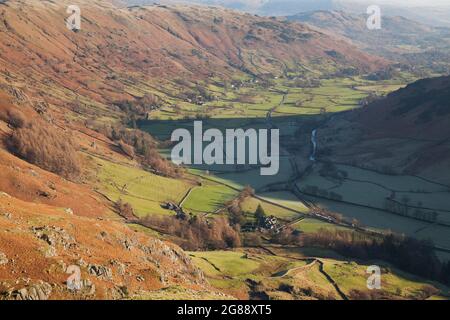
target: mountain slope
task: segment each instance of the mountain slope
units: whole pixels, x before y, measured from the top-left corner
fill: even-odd
[[[442,0],[438,2],[435,0],[430,4],[425,0],[418,0],[413,2],[409,0],[402,1],[398,0],[394,3],[388,0],[383,1],[381,0],[374,2],[370,0],[266,0],[161,0],[158,2],[162,4],[185,3],[221,6],[267,16],[285,16],[303,12],[322,10],[341,10],[352,13],[357,15],[366,12],[367,7],[374,4],[380,5],[384,16],[389,17],[401,16],[430,25],[438,27],[450,27],[450,7],[447,0]],[[121,0],[122,3],[133,4],[152,4],[154,0]]]
[[[353,67],[362,71],[371,71],[385,65],[383,60],[364,53],[344,42],[335,40],[329,36],[299,24],[291,24],[266,18],[260,18],[231,11],[200,7],[182,7],[151,6],[118,9],[105,1],[81,1],[82,15],[82,30],[76,33],[65,28],[66,8],[70,1],[59,1],[57,5],[39,1],[27,1],[27,11],[21,10],[22,2],[8,2],[0,8],[0,36],[3,40],[0,45],[0,60],[2,64],[2,77],[11,81],[34,81],[34,89],[37,93],[47,87],[58,87],[62,90],[77,90],[100,102],[122,98],[120,92],[125,93],[130,85],[130,81],[146,83],[150,78],[161,79],[184,77],[201,79],[213,74],[228,76],[237,71],[259,74],[270,72],[281,74],[283,68],[293,68],[298,64],[321,68],[313,62],[321,58],[323,64],[335,69]],[[56,94],[50,89],[48,94],[61,99],[61,92]],[[329,51],[336,51],[341,59],[328,55]]]
[[[355,44],[370,53],[383,56],[388,59],[410,65],[414,65],[416,69],[420,66],[424,66],[439,73],[448,73],[450,69],[448,65],[450,54],[450,29],[433,27],[399,16],[382,16],[382,30],[369,30],[366,25],[367,15],[359,15],[341,11],[315,11],[311,12],[300,13],[289,17],[290,20],[305,23],[326,30],[332,34],[338,34],[350,40]]]
[[[389,17],[401,16],[430,25],[438,27],[450,27],[450,7],[447,0],[428,2],[430,1],[422,0],[412,1],[408,0],[400,1],[398,0],[395,2],[388,0],[383,1],[379,0],[375,4],[380,4],[384,16],[391,16]],[[338,9],[357,14],[365,12],[368,6],[372,5],[375,3],[369,0],[334,0],[335,10]]]
[[[108,219],[94,219],[80,217],[58,208],[22,201],[1,192],[0,199],[0,248],[2,259],[0,266],[0,298],[13,299],[120,299],[173,286],[190,290],[193,295],[199,292],[209,293],[212,298],[216,294],[205,281],[200,270],[196,268],[187,255],[179,247],[133,231],[122,224]],[[82,290],[77,292],[68,290],[65,283],[69,276],[66,269],[71,265],[78,265],[81,269]]]
[[[357,41],[361,43],[369,43],[378,40],[374,45],[379,45],[378,41],[383,40],[389,44],[392,40],[397,40],[396,44],[408,40],[412,42],[417,38],[424,37],[424,33],[438,32],[437,28],[431,27],[405,18],[400,16],[394,17],[385,17],[382,20],[382,29],[378,31],[369,30],[366,25],[367,15],[357,15],[342,11],[315,11],[300,13],[289,17],[289,19],[309,24],[326,29],[331,30]]]
[[[442,175],[450,165],[450,103],[450,77],[441,77],[418,81],[402,89],[391,94],[386,98],[375,102],[360,110],[348,113],[334,118],[321,132],[323,148],[329,148],[334,160],[346,162],[352,162],[382,171],[382,167],[394,173],[416,174],[449,185],[450,179],[448,175]]]
[[[357,48],[304,25],[209,8],[152,6],[144,8],[117,8],[107,1],[87,1],[78,1],[82,7],[82,29],[76,33],[65,28],[66,7],[71,2],[16,1],[0,6],[0,134],[2,139],[0,162],[0,298],[133,298],[157,296],[161,288],[176,287],[190,298],[221,298],[225,297],[211,288],[185,252],[171,243],[158,241],[156,237],[169,238],[149,229],[139,233],[139,226],[130,225],[115,203],[96,186],[100,183],[97,173],[110,162],[143,171],[143,167],[128,149],[121,137],[108,139],[108,134],[87,129],[93,121],[116,125],[124,136],[132,129],[118,126],[121,122],[126,123],[125,112],[112,103],[122,100],[138,100],[176,83],[180,92],[190,84],[180,84],[180,79],[197,84],[208,78],[276,77],[289,69],[309,69],[314,73],[326,76],[342,69],[350,68],[362,73],[376,70],[386,65],[386,61],[362,52]],[[79,155],[83,170],[80,176],[72,181],[20,159],[20,153],[10,151],[11,134],[35,126],[43,126],[41,133],[51,132],[52,138],[73,140],[74,152]],[[80,265],[86,290],[79,295],[69,291],[65,286],[67,267],[73,264]],[[122,195],[133,197],[127,189],[127,180],[122,187],[107,179],[108,186]],[[50,137],[40,134],[27,143],[33,145]],[[54,160],[49,144],[45,144],[45,157]],[[151,203],[157,208],[167,199],[160,198]],[[189,181],[187,188],[198,181]]]

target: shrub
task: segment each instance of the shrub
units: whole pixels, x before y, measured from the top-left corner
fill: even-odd
[[[115,207],[121,217],[125,218],[127,220],[133,220],[137,217],[134,214],[134,210],[131,204],[127,203],[124,203],[120,198],[119,200],[115,202]]]
[[[265,223],[265,218],[266,220],[267,215],[263,207],[259,204],[255,212],[255,218],[258,226],[259,226],[263,227]]]
[[[81,172],[81,166],[75,148],[71,139],[67,136],[46,123],[38,121],[29,125],[14,130],[7,142],[9,150],[25,160],[42,168],[62,176],[68,179],[72,179],[78,177]]]
[[[158,108],[162,106],[162,102],[160,98],[153,94],[146,94],[145,96],[136,100],[130,101],[128,100],[118,101],[113,104],[118,107],[122,111],[129,115],[133,115],[139,117],[146,116],[147,112],[151,111]]]
[[[12,109],[8,110],[2,110],[0,113],[0,119],[6,122],[11,126],[14,128],[20,128],[24,127],[27,123],[27,119],[26,118],[22,112],[16,109]]]
[[[241,226],[245,224],[246,218],[242,210],[241,206],[244,201],[249,197],[254,196],[255,192],[250,186],[246,186],[239,194],[235,199],[231,200],[226,203],[226,207],[229,214],[230,221],[233,225],[237,225]]]
[[[153,169],[158,174],[170,177],[178,177],[182,175],[182,170],[177,167],[167,160],[160,155],[156,148],[146,148],[142,155],[141,162],[144,166],[147,166]]]
[[[289,227],[285,229],[284,229],[273,237],[273,242],[279,244],[285,245],[298,244],[301,242],[300,237],[301,235],[290,227]]]
[[[132,159],[135,157],[133,156],[135,156],[133,147],[127,144],[122,141],[119,142],[119,147],[120,149],[124,154]]]
[[[222,217],[209,220],[204,218],[195,216],[189,219],[185,220],[178,219],[174,217],[160,216],[152,216],[150,215],[140,221],[142,225],[149,227],[180,238],[183,242],[178,244],[185,250],[213,250],[240,247],[241,241],[238,229],[231,226],[226,218]]]
[[[258,247],[262,245],[262,241],[261,236],[256,233],[245,233],[244,236],[244,245],[247,247]]]

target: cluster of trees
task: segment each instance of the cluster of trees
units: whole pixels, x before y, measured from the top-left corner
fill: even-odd
[[[301,239],[302,233],[299,231],[290,227],[287,227],[280,232],[275,235],[272,239],[272,242],[283,245],[301,245]]]
[[[76,179],[81,173],[81,165],[74,142],[71,138],[50,124],[38,118],[32,122],[28,122],[23,114],[19,111],[15,110],[8,111],[8,122],[14,129],[6,143],[9,150],[16,155],[29,162],[38,166],[43,169],[57,174],[69,179]]]
[[[178,97],[185,100],[190,102],[193,103],[201,105],[207,102],[209,102],[215,100],[215,96],[211,93],[204,87],[200,85],[197,85],[193,88],[185,88],[185,91],[179,94]]]
[[[246,222],[246,218],[244,213],[242,210],[241,205],[246,198],[253,196],[255,192],[250,186],[246,186],[239,194],[237,197],[230,201],[226,203],[226,208],[229,214],[230,220],[230,221],[233,225],[237,225],[241,226],[245,224]]]
[[[137,155],[136,159],[144,166],[150,168],[160,175],[172,177],[180,177],[182,174],[182,169],[174,165],[169,161],[161,156],[157,150],[158,144],[148,133],[135,129],[129,129],[119,124],[117,125],[105,125],[95,128],[97,132],[101,133],[112,140],[117,142],[122,152],[128,156],[133,158]]]
[[[179,245],[186,250],[217,250],[240,247],[241,245],[240,231],[238,226],[232,226],[227,218],[223,217],[219,217],[214,219],[208,219],[198,216],[193,216],[188,219],[178,219],[172,216],[155,216],[151,215],[139,221],[142,225],[179,238],[183,241]]]
[[[333,163],[329,162],[325,162],[322,166],[319,171],[319,174],[324,177],[329,177],[335,179],[339,181],[345,180],[348,176],[347,172],[343,170],[339,170]]]
[[[264,226],[267,215],[263,207],[259,204],[255,212],[255,219],[257,226],[262,227]]]
[[[388,198],[386,199],[384,209],[392,213],[400,215],[414,218],[420,220],[433,223],[437,222],[439,214],[436,212],[431,210],[415,208],[408,205],[410,201],[408,197],[404,197],[401,202],[394,200],[396,199]]]
[[[332,76],[332,78],[335,77],[350,77],[357,76],[360,74],[360,70],[359,70],[356,68],[352,67],[348,67],[335,72]]]
[[[245,214],[241,208],[241,204],[249,197],[253,196],[255,192],[249,185],[242,190],[238,196],[226,204],[226,210],[229,217],[220,217],[213,219],[208,219],[198,216],[187,216],[183,219],[171,216],[149,216],[139,221],[141,225],[178,237],[182,240],[179,244],[184,250],[216,250],[240,247],[244,244],[249,247],[260,246],[262,242],[260,235],[255,232],[245,232],[241,240],[241,228],[246,222]],[[255,216],[259,219],[263,220],[266,215],[262,207],[260,205],[255,212]]]
[[[387,69],[389,70],[383,70],[372,73],[364,77],[366,79],[372,81],[381,81],[393,79],[398,74],[391,69]]]
[[[147,94],[142,97],[134,101],[127,100],[119,101],[114,103],[120,110],[124,112],[128,115],[131,115],[135,117],[146,117],[148,112],[159,108],[163,105],[163,101],[157,96],[153,94]]]
[[[243,234],[243,242],[245,247],[258,247],[262,245],[262,239],[260,235],[258,233],[254,232],[247,232]]]

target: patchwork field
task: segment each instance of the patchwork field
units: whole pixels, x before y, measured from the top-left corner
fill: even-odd
[[[263,88],[258,82],[250,79],[243,79],[242,86],[233,87],[210,83],[206,86],[211,94],[215,96],[214,101],[206,101],[199,105],[177,98],[180,88],[175,86],[164,89],[171,93],[163,98],[171,103],[161,109],[153,111],[151,119],[140,124],[141,128],[148,131],[157,136],[162,133],[158,127],[158,122],[177,122],[182,121],[186,122],[204,115],[203,120],[214,119],[223,119],[241,122],[246,119],[265,119],[268,112],[273,110],[273,117],[294,116],[305,116],[339,112],[359,107],[361,100],[371,94],[384,95],[404,86],[404,80],[399,79],[380,83],[359,78],[345,78],[321,79],[318,84],[311,86],[297,84],[295,80],[277,78],[271,79],[271,89]],[[167,129],[163,127],[163,132],[167,134]],[[233,128],[233,123],[229,124]]]
[[[306,199],[312,201],[320,207],[329,211],[341,213],[344,217],[350,221],[354,219],[358,220],[362,226],[378,231],[391,231],[426,240],[432,240],[436,246],[440,246],[446,248],[450,248],[449,228],[412,219],[389,213],[385,211],[367,208],[363,207],[310,196],[305,196]]]
[[[415,215],[420,218],[417,212],[436,212],[438,221],[450,222],[450,194],[447,187],[412,176],[395,176],[382,174],[346,165],[336,165],[333,170],[323,171],[322,164],[317,164],[312,172],[297,183],[298,187],[306,193],[308,197],[320,206],[329,210],[341,213],[350,220],[356,219],[365,226],[381,230],[390,230],[423,239],[432,239],[436,245],[446,248],[450,248],[449,227],[439,225],[411,218]],[[409,206],[410,217],[406,217],[386,211],[386,199],[392,198],[400,204]],[[333,192],[333,198],[340,197],[340,201],[334,201],[330,196]]]

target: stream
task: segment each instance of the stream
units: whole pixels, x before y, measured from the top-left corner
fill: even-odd
[[[312,131],[311,138],[311,142],[313,146],[313,149],[310,158],[311,161],[315,162],[316,160],[317,142],[317,129],[315,129]]]

